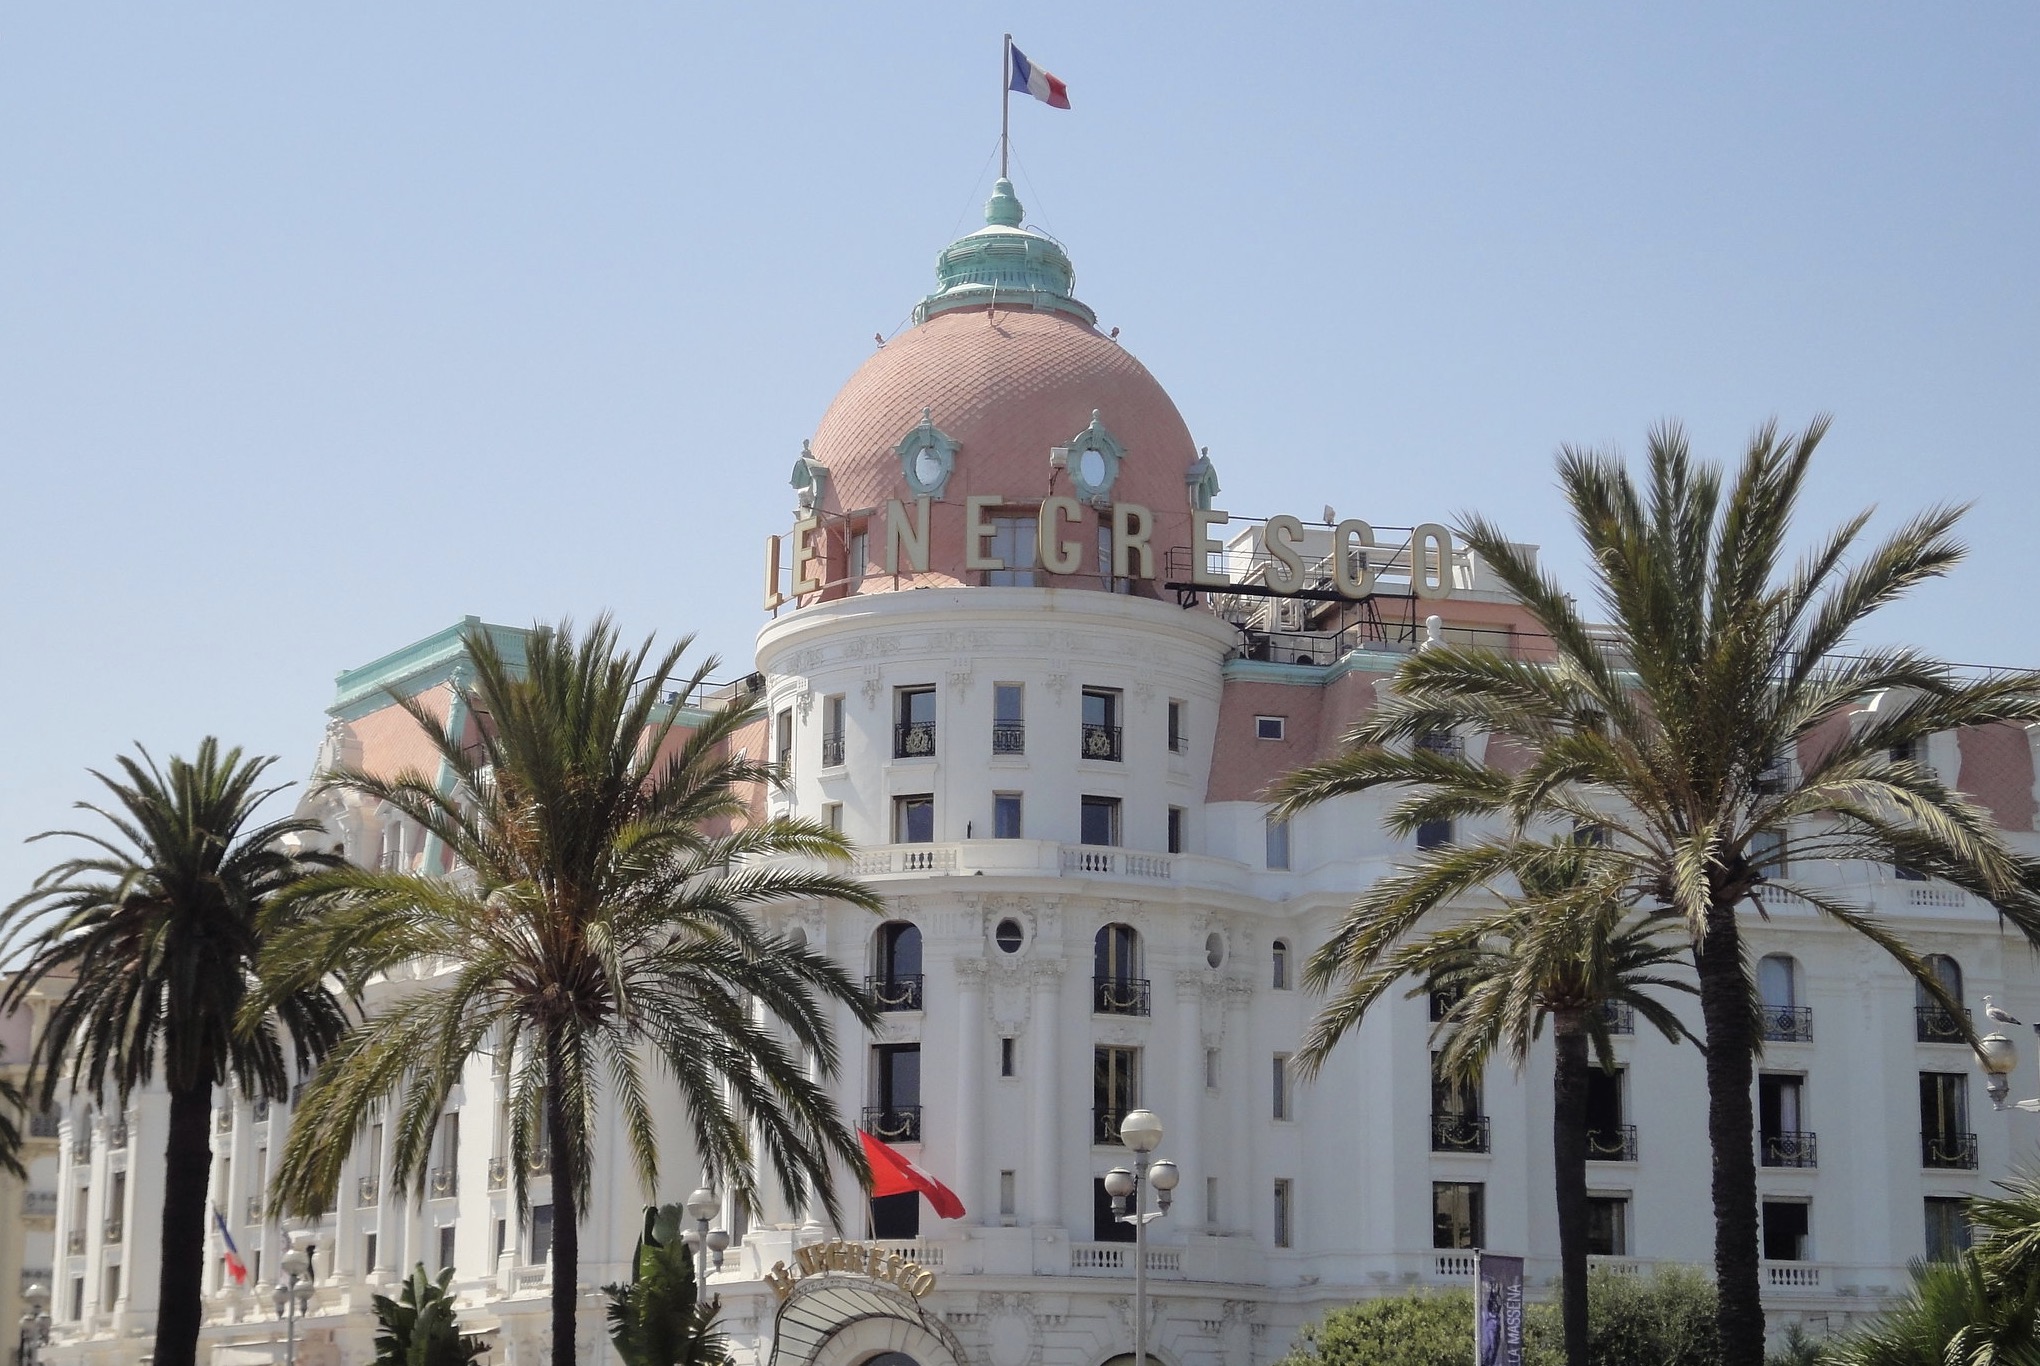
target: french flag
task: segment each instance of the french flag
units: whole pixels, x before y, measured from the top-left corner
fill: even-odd
[[[1009,86],[1011,90],[1028,94],[1054,108],[1067,109],[1071,107],[1065,82],[1032,63],[1016,46],[1009,46],[1011,67]]]
[[[212,1208],[216,1226],[224,1245],[223,1257],[227,1272],[237,1284],[246,1284],[247,1269],[239,1254],[238,1249],[216,1204]]]

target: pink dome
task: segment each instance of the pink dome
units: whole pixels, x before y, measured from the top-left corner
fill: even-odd
[[[1068,446],[1091,424],[1093,412],[1124,452],[1109,494],[1111,502],[1141,504],[1154,514],[1155,581],[1139,590],[1153,593],[1166,575],[1165,551],[1187,545],[1190,490],[1185,478],[1198,455],[1188,429],[1172,400],[1146,368],[1122,347],[1065,311],[1003,308],[941,311],[888,343],[861,366],[827,409],[811,442],[813,458],[829,470],[821,508],[825,516],[879,510],[869,538],[872,562],[882,562],[885,502],[914,500],[895,449],[924,419],[957,444],[953,469],[932,512],[931,572],[922,582],[976,583],[982,576],[962,570],[964,498],[994,493],[1029,513],[1049,493],[1077,496],[1069,472],[1050,468],[1050,448]],[[1064,538],[1091,543],[1099,512],[1086,508],[1082,528],[1069,526]],[[1099,586],[1096,577],[1043,578],[1059,586]],[[866,584],[883,591],[889,578]]]

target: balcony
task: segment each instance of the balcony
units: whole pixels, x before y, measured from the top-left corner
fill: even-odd
[[[457,1172],[453,1166],[441,1166],[430,1169],[428,1186],[429,1194],[434,1198],[453,1198],[457,1196]]]
[[[50,1218],[56,1216],[58,1205],[58,1195],[56,1191],[34,1190],[24,1190],[22,1197],[22,1213],[27,1218]]]
[[[231,1099],[223,1096],[221,1108],[214,1113],[214,1128],[217,1133],[226,1134],[231,1132],[234,1124],[234,1117]]]
[[[1022,755],[1025,751],[1025,726],[1023,722],[994,722],[992,729],[992,754],[997,755]]]
[[[54,1108],[35,1113],[30,1120],[29,1137],[33,1139],[54,1139],[60,1136],[61,1112]]]
[[[822,754],[822,766],[827,767],[842,766],[845,761],[845,739],[841,733],[836,734],[824,734],[821,744]]]
[[[1915,1012],[1916,1028],[1916,1041],[1923,1043],[1967,1044],[1964,1029],[1946,1009],[1936,1005],[1916,1006]],[[1962,1017],[1965,1023],[1973,1017],[1966,1008]]]
[[[67,1253],[74,1256],[83,1255],[86,1250],[86,1236],[83,1228],[74,1228],[69,1231],[67,1239]]]
[[[1766,1004],[1761,1007],[1761,1038],[1768,1042],[1810,1042],[1812,1038],[1811,1007],[1774,1006]]]
[[[1151,1012],[1150,982],[1145,978],[1119,978],[1108,977],[1094,979],[1094,1013],[1105,1015],[1148,1016]]]
[[[107,1132],[109,1151],[120,1151],[125,1150],[128,1144],[128,1127],[124,1120],[110,1125]]]
[[[1586,1133],[1588,1161],[1633,1163],[1638,1160],[1637,1130],[1635,1125],[1591,1126]]]
[[[921,1142],[921,1106],[867,1106],[863,1111],[863,1126],[866,1132],[884,1142]]]
[[[923,1011],[923,977],[919,974],[912,975],[866,976],[866,993],[876,1010],[883,1013]]]
[[[1465,751],[1463,738],[1449,732],[1434,732],[1425,732],[1415,740],[1414,749],[1450,759],[1463,759]]]
[[[894,757],[898,759],[910,759],[933,758],[936,752],[936,725],[933,721],[900,723],[895,726]]]
[[[254,1122],[260,1123],[268,1121],[270,1111],[270,1101],[268,1097],[263,1096],[255,1099],[251,1104],[251,1117]]]
[[[487,1189],[492,1192],[506,1190],[509,1165],[509,1158],[497,1155],[489,1160],[487,1172]]]
[[[1609,1001],[1603,1003],[1601,1014],[1603,1023],[1610,1033],[1618,1035],[1633,1035],[1635,1031],[1635,1016],[1633,1006],[1623,1002]]]
[[[356,1190],[356,1202],[358,1207],[373,1207],[379,1203],[379,1182],[376,1176],[362,1176],[357,1179]]]
[[[549,1144],[540,1144],[527,1151],[525,1167],[528,1175],[539,1176],[549,1175],[552,1167]]]
[[[82,1165],[90,1162],[92,1155],[92,1143],[90,1133],[82,1125],[74,1135],[71,1151],[72,1163]]]
[[[120,1244],[123,1240],[124,1232],[124,1225],[121,1216],[112,1216],[104,1219],[102,1231],[104,1242],[110,1245]]]
[[[1431,1148],[1433,1152],[1452,1153],[1486,1153],[1490,1151],[1490,1122],[1487,1116],[1438,1113],[1431,1116]]]
[[[263,1196],[259,1195],[250,1195],[246,1200],[245,1214],[246,1222],[251,1225],[258,1225],[263,1222],[265,1213]]]
[[[1108,846],[1080,845],[1063,847],[1061,858],[1062,871],[1066,873],[1095,874],[1143,878],[1166,881],[1173,878],[1172,860],[1166,856],[1130,851]]]
[[[1978,1166],[1977,1136],[1973,1133],[1948,1131],[1936,1132],[1930,1131],[1922,1134],[1922,1166],[1928,1169],[1951,1170],[1975,1170]]]
[[[1080,756],[1085,759],[1117,762],[1122,759],[1121,731],[1120,726],[1089,723],[1084,723],[1082,727]]]
[[[1119,1130],[1124,1116],[1134,1107],[1118,1108],[1094,1107],[1093,1146],[1111,1145],[1116,1146],[1124,1145]]]
[[[1817,1168],[1817,1148],[1816,1135],[1810,1131],[1777,1131],[1762,1133],[1759,1138],[1759,1153],[1760,1165],[1772,1168]]]

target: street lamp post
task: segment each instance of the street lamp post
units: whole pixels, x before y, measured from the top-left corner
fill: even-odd
[[[1132,1224],[1135,1232],[1134,1366],[1147,1366],[1146,1337],[1146,1224],[1166,1215],[1181,1176],[1175,1163],[1164,1159],[1150,1163],[1149,1156],[1160,1144],[1164,1128],[1157,1115],[1145,1109],[1134,1109],[1120,1123],[1120,1138],[1135,1155],[1134,1169],[1114,1168],[1104,1178],[1105,1189],[1112,1198],[1114,1214],[1120,1221]],[[1143,1191],[1150,1184],[1157,1191],[1158,1209],[1151,1213],[1143,1212]]]
[[[281,1260],[281,1269],[287,1279],[278,1282],[273,1293],[273,1300],[278,1317],[287,1320],[286,1366],[295,1366],[295,1330],[297,1319],[308,1312],[314,1288],[310,1274],[315,1244],[307,1242],[303,1248],[291,1247]]]
[[[730,1243],[729,1233],[721,1229],[710,1230],[710,1220],[719,1211],[720,1203],[713,1191],[704,1186],[695,1190],[688,1198],[684,1209],[696,1222],[697,1227],[687,1232],[682,1240],[696,1252],[699,1267],[698,1292],[705,1301],[711,1252],[715,1270],[722,1270],[725,1251]]]
[[[36,1366],[40,1359],[40,1351],[49,1339],[51,1319],[45,1308],[50,1298],[48,1290],[39,1283],[32,1283],[21,1294],[29,1309],[20,1318],[20,1366]]]
[[[1994,1031],[1980,1038],[1977,1053],[1978,1063],[1986,1076],[1986,1088],[1995,1110],[2006,1110],[2011,1081],[2018,1067],[2018,1053],[2014,1042],[2002,1032]],[[2040,1112],[2040,1098],[2012,1102],[2010,1107],[2027,1112]],[[2036,1035],[2040,1035],[2040,1024],[2035,1024]]]

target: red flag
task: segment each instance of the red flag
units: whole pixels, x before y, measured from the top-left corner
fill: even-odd
[[[894,1195],[917,1191],[925,1195],[940,1218],[951,1220],[964,1218],[966,1210],[960,1199],[946,1186],[920,1169],[899,1152],[860,1129],[858,1133],[873,1176],[871,1195],[877,1197]]]

